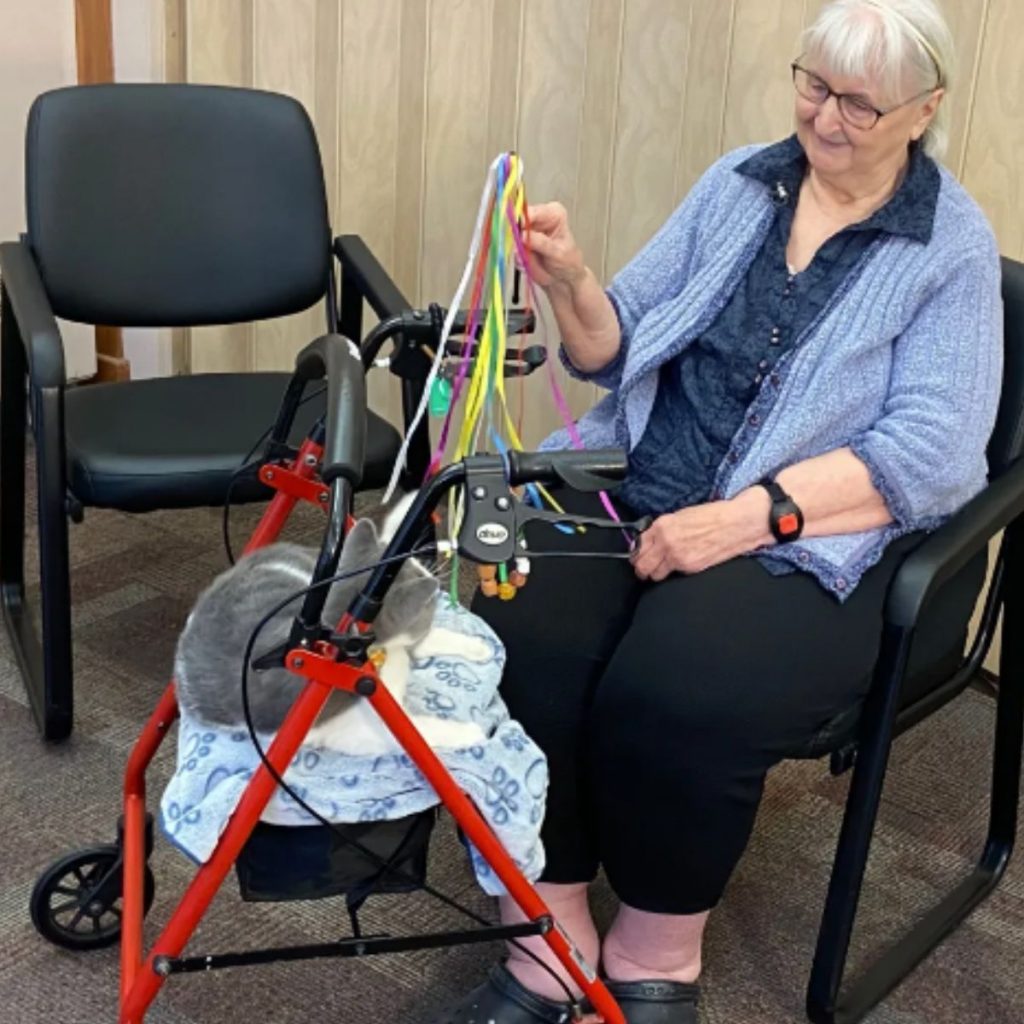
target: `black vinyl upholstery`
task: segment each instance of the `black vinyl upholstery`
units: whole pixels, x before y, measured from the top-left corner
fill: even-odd
[[[1020,455],[1024,446],[1024,263],[1004,258],[1002,262],[1002,293],[1004,305],[1004,330],[1005,340],[1003,382],[998,416],[988,447],[988,457],[991,479],[1000,476],[1012,461]]]
[[[40,95],[30,111],[26,145],[27,240],[52,312],[69,319],[120,326],[187,326],[259,320],[298,312],[323,299],[331,269],[331,237],[321,162],[314,130],[302,105],[287,96],[254,90],[192,85],[106,85],[60,89]],[[273,424],[289,376],[282,373],[203,374],[66,389],[65,404],[68,488],[83,505],[137,511],[222,504],[233,473],[264,431]],[[369,413],[364,487],[382,484],[401,441],[396,429]],[[322,397],[301,407],[291,438],[296,443],[325,408]],[[258,481],[242,479],[231,488],[232,501],[259,500],[271,495]]]
[[[323,173],[313,128],[303,107],[290,97],[258,91],[206,86],[122,84],[61,89],[42,94],[31,107],[26,140],[26,186],[28,238],[54,313],[70,320],[121,326],[171,326],[250,321],[284,315],[309,307],[324,295],[330,259],[330,235]]]
[[[283,373],[250,373],[246,374],[211,374],[137,381],[130,384],[102,384],[68,389],[65,399],[69,488],[85,506],[110,507],[132,512],[223,504],[231,476],[273,421],[290,375]],[[369,411],[363,488],[384,486],[400,442],[396,428]],[[297,445],[326,405],[321,392],[300,407],[290,440]],[[232,503],[266,499],[273,493],[257,481],[245,477],[231,488]],[[320,385],[309,386],[308,395],[322,391]]]

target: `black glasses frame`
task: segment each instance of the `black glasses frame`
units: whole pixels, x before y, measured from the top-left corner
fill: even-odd
[[[867,103],[863,96],[858,94],[836,92],[822,76],[800,65],[798,61],[792,61],[791,68],[794,87],[801,97],[819,106],[824,105],[830,97],[835,97],[840,114],[847,123],[862,130],[872,130],[881,118],[940,88],[942,83],[937,83],[934,87],[927,89],[892,107],[882,110]],[[842,103],[844,99],[854,100],[864,106],[875,114],[875,120],[870,124],[859,125],[852,121],[845,112]],[[825,98],[819,101],[807,96],[799,90],[796,84],[797,72],[801,72],[822,84],[826,91]]]

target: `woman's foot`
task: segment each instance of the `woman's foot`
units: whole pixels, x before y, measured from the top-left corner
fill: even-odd
[[[573,1003],[552,1000],[532,992],[519,983],[503,964],[493,968],[486,982],[471,992],[458,1004],[435,1020],[434,1024],[569,1024],[573,1019]],[[683,1024],[689,1023],[682,1017]]]
[[[623,1011],[627,1024],[698,1024],[697,1008],[699,996],[698,985],[662,980],[621,982],[607,981],[607,987]]]

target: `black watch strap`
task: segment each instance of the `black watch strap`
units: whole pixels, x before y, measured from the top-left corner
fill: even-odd
[[[770,529],[777,542],[782,543],[793,541],[799,538],[802,533],[804,525],[804,517],[802,511],[785,490],[772,478],[766,477],[758,482],[768,493],[772,502],[769,520]]]

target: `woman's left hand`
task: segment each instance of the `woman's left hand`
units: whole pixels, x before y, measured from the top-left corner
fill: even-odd
[[[637,577],[644,580],[661,581],[674,571],[691,575],[771,542],[772,537],[767,525],[770,501],[763,488],[752,488],[730,500],[705,503],[660,516],[641,536],[631,557]]]

